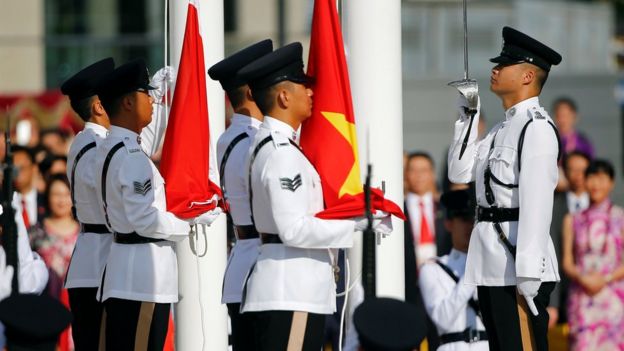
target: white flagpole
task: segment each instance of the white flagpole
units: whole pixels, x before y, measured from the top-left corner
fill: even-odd
[[[365,169],[368,162],[373,165],[372,186],[381,188],[381,182],[385,181],[386,197],[401,205],[403,204],[403,164],[402,160],[403,146],[402,108],[401,37],[401,0],[344,0],[342,10],[344,14],[343,31],[348,54],[347,59],[356,121],[361,169]],[[393,234],[382,239],[377,247],[376,287],[377,295],[404,300],[404,273],[403,222],[393,217]],[[350,260],[352,275],[356,275],[361,269],[361,253],[351,249]],[[370,147],[370,157],[365,150]],[[375,131],[370,133],[365,130]]]
[[[176,306],[176,350],[181,351],[192,351],[227,350],[228,341],[227,310],[221,303],[221,290],[226,261],[226,223],[224,215],[207,228],[198,227],[198,235],[191,240],[187,239],[177,244],[178,266],[180,302]],[[202,2],[198,12],[204,49],[205,67],[208,68],[212,64],[223,58],[224,31],[223,26],[223,3],[219,1]],[[170,63],[178,70],[185,27],[188,1],[170,1]],[[224,128],[224,95],[217,83],[207,78],[207,89],[211,134],[211,141],[216,141]]]

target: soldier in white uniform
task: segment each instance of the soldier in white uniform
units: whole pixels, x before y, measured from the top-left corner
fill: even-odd
[[[234,227],[236,242],[230,254],[224,278],[222,300],[227,306],[231,322],[232,347],[234,351],[255,350],[253,334],[253,324],[249,314],[240,314],[240,305],[245,277],[256,260],[261,244],[258,233],[252,223],[247,185],[249,176],[248,161],[251,143],[264,117],[251,97],[251,92],[248,85],[237,73],[244,66],[272,51],[272,41],[267,39],[245,48],[212,66],[208,71],[211,78],[219,81],[226,92],[234,111],[231,124],[217,141],[217,157],[219,165],[222,192],[228,207],[228,220]]]
[[[98,348],[103,306],[95,297],[113,238],[105,224],[105,220],[97,200],[97,196],[94,171],[96,148],[106,137],[110,124],[108,116],[95,92],[96,83],[114,70],[114,62],[112,58],[106,58],[86,67],[63,83],[60,90],[70,98],[71,107],[85,122],[85,127],[75,138],[69,150],[67,175],[70,182],[74,217],[81,223],[81,232],[78,238],[67,273],[65,284],[68,291],[72,316],[72,334],[76,351],[93,350]],[[145,153],[152,154],[157,147],[156,143],[164,128],[157,124],[163,119],[153,118],[152,123],[142,131],[143,141],[141,145]],[[158,102],[164,91],[162,84],[171,70],[168,66],[158,71],[150,84],[161,88],[150,91]],[[162,109],[155,104],[154,114],[160,113]]]
[[[165,341],[171,304],[178,301],[178,284],[175,242],[184,239],[190,231],[190,224],[166,211],[164,180],[153,163],[141,149],[139,133],[152,121],[152,98],[147,91],[155,89],[148,84],[148,73],[143,60],[135,60],[116,68],[95,90],[109,116],[111,124],[109,135],[97,149],[95,157],[95,177],[98,200],[103,211],[106,225],[113,233],[113,240],[98,292],[98,298],[104,302],[106,315],[105,340],[107,350],[161,350]],[[194,223],[208,224],[201,215]]]
[[[419,277],[419,285],[426,310],[436,327],[440,340],[438,351],[485,351],[489,349],[484,325],[479,314],[479,306],[476,298],[476,286],[464,284],[464,275],[468,246],[474,222],[474,207],[469,190],[455,190],[442,194],[441,201],[446,210],[445,227],[451,234],[453,248],[449,254],[429,261],[422,266]]]
[[[551,66],[560,63],[561,56],[545,45],[509,27],[504,27],[503,32],[504,45],[500,56],[490,60],[497,64],[492,70],[490,89],[501,99],[505,112],[505,119],[496,125],[482,141],[478,141],[476,127],[466,136],[470,120],[467,115],[466,100],[459,97],[460,117],[455,126],[454,138],[448,155],[449,179],[457,184],[476,181],[477,219],[469,247],[464,280],[468,284],[477,285],[482,316],[488,335],[491,350],[547,350],[548,302],[550,294],[559,278],[557,261],[549,232],[552,212],[553,196],[558,177],[557,163],[559,148],[557,131],[546,111],[540,106],[539,97]],[[478,123],[479,115],[477,110],[473,123]],[[465,153],[460,155],[465,140]]]
[[[325,315],[335,312],[336,289],[332,267],[336,265],[336,249],[350,247],[353,242],[353,231],[365,228],[367,220],[323,220],[314,216],[324,208],[322,186],[319,175],[295,142],[297,131],[303,121],[311,115],[312,91],[308,86],[309,78],[303,73],[302,48],[301,43],[292,43],[253,62],[239,72],[250,86],[254,100],[265,116],[262,124],[251,146],[253,150],[250,159],[250,197],[254,223],[263,243],[258,259],[247,281],[242,304],[243,313],[254,313],[257,350],[285,350],[290,347],[299,350],[319,350],[322,345]]]

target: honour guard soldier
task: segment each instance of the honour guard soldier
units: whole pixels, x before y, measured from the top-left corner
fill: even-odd
[[[291,347],[300,350],[319,350],[322,345],[325,315],[335,312],[336,289],[332,268],[336,263],[336,249],[350,247],[353,242],[353,231],[366,228],[367,220],[323,220],[314,216],[324,209],[322,187],[319,175],[295,142],[296,133],[302,122],[311,115],[312,91],[309,86],[310,79],[303,71],[302,48],[301,43],[292,43],[257,60],[242,69],[239,73],[248,82],[257,105],[265,116],[262,124],[251,145],[249,191],[253,220],[262,242],[258,259],[246,283],[242,309],[243,313],[254,313],[257,350],[285,350]]]
[[[214,65],[207,72],[213,80],[219,80],[229,99],[235,112],[231,124],[217,141],[217,157],[219,165],[222,192],[228,207],[228,218],[234,227],[236,242],[231,252],[224,277],[222,303],[227,304],[232,330],[232,346],[234,351],[255,350],[253,334],[253,325],[249,314],[240,314],[240,305],[245,277],[256,260],[261,243],[258,233],[252,223],[247,185],[249,174],[247,162],[249,157],[251,143],[263,119],[263,115],[253,100],[249,86],[237,73],[241,68],[272,51],[272,42],[268,39],[249,46]]]
[[[60,90],[70,98],[71,107],[85,122],[85,127],[75,138],[69,150],[67,174],[71,186],[72,208],[73,215],[81,223],[81,231],[76,244],[68,270],[65,285],[68,291],[72,316],[72,334],[76,350],[94,350],[98,348],[103,306],[95,297],[113,238],[105,223],[104,217],[98,204],[94,172],[96,149],[106,137],[110,124],[108,116],[95,92],[96,84],[115,69],[113,58],[106,58],[86,67],[63,83]],[[165,128],[158,124],[162,119],[153,117],[153,122],[142,131],[142,149],[150,155],[155,151],[159,137]],[[166,67],[155,73],[151,84],[158,87],[171,73],[171,68]],[[156,98],[162,98],[165,89],[158,88],[150,92]],[[156,101],[153,114],[158,114],[162,111]]]
[[[190,231],[189,224],[166,211],[164,180],[153,163],[141,149],[140,131],[152,121],[152,98],[147,91],[155,89],[148,84],[148,73],[143,60],[135,60],[119,67],[97,86],[96,92],[109,116],[111,124],[109,135],[97,149],[95,165],[95,177],[98,200],[103,211],[105,223],[113,234],[113,240],[98,292],[98,299],[104,302],[106,315],[105,334],[106,350],[161,350],[165,342],[171,304],[178,301],[178,284],[175,242],[184,239]],[[194,223],[210,224],[202,221],[203,215],[197,218]]]
[[[423,310],[414,304],[389,298],[368,298],[357,307],[353,315],[353,322],[358,334],[359,344],[359,350],[364,351],[412,351],[418,349],[427,332],[426,317]]]
[[[464,284],[464,275],[466,260],[466,255],[474,221],[474,208],[469,190],[455,190],[442,194],[441,201],[446,210],[445,228],[451,233],[453,248],[449,254],[430,261],[424,264],[421,269],[419,279],[419,284],[426,310],[436,327],[440,338],[440,344],[439,351],[480,350],[486,351],[489,349],[484,326],[479,315],[479,307],[476,298],[476,286]]]
[[[469,246],[464,279],[467,284],[477,285],[480,306],[491,350],[547,350],[548,302],[550,294],[559,278],[557,261],[549,230],[551,220],[554,190],[558,179],[557,161],[559,152],[558,134],[548,114],[540,105],[539,97],[552,65],[560,64],[561,56],[549,47],[514,29],[505,26],[503,30],[504,45],[500,55],[490,60],[497,65],[492,69],[490,88],[501,100],[505,111],[505,119],[496,125],[482,141],[477,140],[476,128],[468,135],[470,121],[466,99],[459,97],[460,117],[455,126],[454,139],[448,156],[449,180],[460,184],[476,180],[477,220]],[[473,123],[478,123],[479,114],[477,110]],[[460,156],[463,143],[466,153]]]

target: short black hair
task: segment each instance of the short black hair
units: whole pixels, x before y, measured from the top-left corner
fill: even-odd
[[[35,156],[35,150],[32,148],[15,144],[11,144],[11,151],[14,156],[17,153],[21,152],[25,153],[32,163],[34,164],[36,163]]]
[[[611,180],[615,180],[615,171],[613,166],[610,161],[603,159],[595,159],[590,163],[585,172],[585,177],[587,177],[594,174],[603,173],[609,176]]]
[[[53,163],[59,160],[65,162],[65,164],[67,164],[68,158],[65,156],[61,155],[47,154],[44,158],[38,165],[39,171],[46,179],[48,175],[49,177],[48,171],[49,173],[51,166],[52,168]]]
[[[541,91],[545,85],[547,81],[549,76],[549,72],[539,67],[538,68],[536,72],[536,77],[538,81],[539,86]]]
[[[557,111],[555,110],[561,105],[566,105],[575,112],[577,112],[577,105],[575,101],[570,97],[566,96],[561,96],[563,97],[558,97],[553,104],[553,111]]]
[[[567,164],[569,160],[570,159],[574,157],[580,157],[584,159],[589,163],[591,162],[591,157],[586,153],[582,151],[578,150],[574,150],[564,155],[563,160],[564,171],[566,168],[567,170]]]
[[[91,109],[94,96],[84,98],[80,99],[74,99],[70,100],[70,104],[72,108],[78,115],[82,120],[87,121],[91,118]]]
[[[407,159],[407,161],[408,165],[410,161],[415,158],[420,157],[427,159],[430,163],[433,169],[434,167],[435,169],[435,163],[433,159],[429,153],[425,151],[419,151],[421,150],[417,151],[414,151],[408,154]]]
[[[245,86],[240,86],[226,91],[226,93],[230,102],[232,106],[235,110],[243,105],[247,91],[248,87],[244,85]]]
[[[101,101],[102,105],[110,118],[114,117],[115,116],[119,113],[121,109],[121,105],[123,98],[133,93],[134,92],[129,92],[129,93],[116,97],[110,100]]]
[[[274,108],[275,104],[276,96],[276,91],[275,86],[271,86],[264,88],[256,89],[252,89],[252,95],[254,100],[256,104],[260,110],[264,115],[268,115],[270,111]]]

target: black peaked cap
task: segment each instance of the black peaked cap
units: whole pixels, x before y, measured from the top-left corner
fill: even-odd
[[[5,331],[8,349],[17,351],[34,350],[46,350],[54,351],[60,334],[71,322],[71,313],[57,300],[47,295],[16,294],[5,299],[0,302],[0,320],[5,326]]]
[[[426,322],[426,316],[424,310],[416,305],[390,298],[369,298],[356,308],[353,317],[355,327],[358,333],[360,344],[364,350],[385,351],[410,351],[418,347],[426,335],[427,331]]]
[[[491,62],[496,63],[508,64],[524,62],[533,64],[549,72],[552,65],[558,65],[562,60],[561,55],[549,47],[527,35],[517,30],[510,27],[504,27],[502,32],[503,38],[503,47],[500,56],[490,59]]]
[[[96,87],[101,79],[111,73],[114,69],[114,58],[108,57],[92,64],[84,68],[65,81],[61,86],[61,91],[64,95],[68,95],[71,100],[79,100],[96,95],[95,91]]]
[[[273,51],[272,41],[270,39],[266,39],[249,46],[235,53],[215,64],[207,71],[211,79],[220,81],[223,88],[226,91],[237,88],[248,83],[238,74],[240,69],[259,58]]]
[[[473,196],[469,190],[453,190],[444,193],[441,197],[440,201],[446,210],[447,218],[453,218],[457,217],[472,218],[475,214],[475,204],[473,198]]]
[[[265,55],[242,68],[239,72],[240,76],[245,80],[252,89],[257,89],[269,87],[283,81],[291,81],[297,83],[305,84],[311,82],[311,78],[304,73],[302,55],[303,49],[301,43],[294,42]]]
[[[156,89],[149,85],[149,72],[143,59],[136,59],[118,67],[106,77],[102,79],[96,88],[96,92],[98,96],[103,103],[109,102],[128,93],[142,89],[145,90],[151,90]]]

